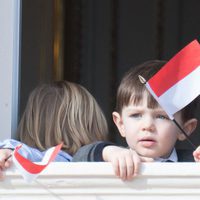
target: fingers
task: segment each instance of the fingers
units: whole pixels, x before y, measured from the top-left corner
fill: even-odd
[[[139,156],[133,151],[128,150],[130,149],[122,149],[122,150],[117,158],[116,156],[115,158],[111,160],[114,171],[116,176],[117,176],[123,180],[131,180],[131,179],[139,174],[139,170],[140,164],[141,162]]]
[[[114,159],[111,161],[114,172],[117,177],[120,177],[120,167],[119,160],[118,159]]]
[[[132,155],[134,166],[134,174],[132,175],[137,176],[139,173],[140,168],[141,160],[137,153],[135,151],[134,153],[135,155],[134,156]]]
[[[124,158],[119,160],[119,177],[123,180],[128,180],[132,179],[135,173],[135,168],[134,168],[136,164],[133,160],[132,157],[126,156],[128,157],[124,157]]]
[[[122,179],[123,180],[128,180],[133,177],[134,171],[133,164],[130,164],[130,165],[125,162],[127,162],[125,158],[120,158],[122,159],[116,159],[112,161],[112,165],[116,176]]]
[[[6,159],[5,165],[4,165],[6,169],[10,167],[11,167],[12,163],[12,157],[10,155],[10,157]]]
[[[5,167],[6,158],[8,158],[4,155],[3,155],[1,156],[0,157],[0,165],[2,171]]]
[[[196,162],[200,162],[200,147],[198,147],[193,153],[194,159]]]
[[[0,180],[4,178],[4,175],[3,170],[4,170],[10,167],[12,163],[12,159],[11,154],[12,156],[12,150],[8,149],[0,149]]]
[[[8,149],[1,149],[0,152],[0,165],[1,171],[11,166],[12,162],[12,160],[11,156],[12,150]]]
[[[154,160],[150,158],[140,157],[134,150],[116,146],[108,146],[106,147],[105,147],[102,154],[103,154],[103,158],[105,162],[106,161],[111,162],[116,176],[121,178],[123,180],[129,180],[133,178],[139,174],[139,171],[141,162],[150,162],[154,161]]]
[[[1,181],[4,177],[3,171],[1,167],[0,168],[0,179]]]

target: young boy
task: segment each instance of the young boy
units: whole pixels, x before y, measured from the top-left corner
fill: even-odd
[[[111,161],[116,175],[123,179],[129,179],[138,174],[140,162],[150,162],[154,161],[161,162],[194,161],[192,155],[192,151],[186,150],[179,151],[175,149],[175,144],[177,140],[181,141],[185,140],[185,136],[173,122],[168,117],[164,110],[159,105],[146,88],[139,80],[138,76],[142,75],[147,81],[167,62],[163,61],[155,60],[146,62],[131,69],[126,73],[121,82],[117,93],[116,110],[113,114],[113,120],[117,127],[122,137],[125,137],[127,143],[130,148],[125,148],[114,146],[113,144],[105,142],[100,142],[82,147],[74,156],[73,161]],[[196,108],[196,102],[194,101],[182,110],[176,113],[174,117],[179,124],[189,136],[193,132],[197,125],[197,120],[194,115]],[[195,157],[198,157],[199,153],[196,153]]]

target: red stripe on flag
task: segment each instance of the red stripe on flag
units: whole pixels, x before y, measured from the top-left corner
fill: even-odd
[[[34,163],[20,155],[20,153],[18,153],[19,148],[20,149],[22,145],[16,147],[16,148],[13,154],[14,154],[13,157],[14,155],[16,159],[24,169],[28,172],[32,174],[37,174],[41,172],[51,161],[55,159],[56,156],[60,150],[62,146],[62,142],[61,144],[57,145],[52,153],[51,157],[50,158],[47,163],[48,164],[42,165],[41,165]]]
[[[200,66],[200,44],[196,41],[198,40],[195,40],[190,43],[165,64],[166,65],[154,75],[148,82],[152,89],[158,97],[164,93],[167,90],[185,77],[193,71],[198,67]]]

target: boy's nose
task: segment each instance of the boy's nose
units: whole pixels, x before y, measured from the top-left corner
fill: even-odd
[[[142,129],[144,131],[154,131],[155,129],[155,127],[153,119],[150,117],[146,117],[144,121],[143,120]]]

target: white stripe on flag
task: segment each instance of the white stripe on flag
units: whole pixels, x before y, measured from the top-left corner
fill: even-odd
[[[174,85],[159,97],[157,97],[147,82],[146,86],[149,91],[154,97],[165,111],[171,119],[174,119],[173,115],[187,105],[198,96],[200,95],[200,66],[197,68],[183,79]]]
[[[32,174],[25,170],[15,157],[14,155],[12,159],[13,161],[13,162],[20,173],[24,179],[27,183],[31,183],[32,181],[36,179],[39,174],[40,173],[36,174]]]

